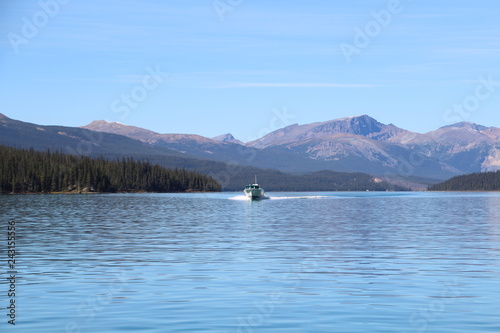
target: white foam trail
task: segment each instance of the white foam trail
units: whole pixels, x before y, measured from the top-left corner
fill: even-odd
[[[284,200],[303,199],[314,199],[327,198],[331,196],[282,196],[284,197],[279,196],[275,197],[265,196],[260,198],[259,199],[259,200],[263,200],[267,199],[274,200]],[[248,201],[252,200],[244,195],[237,195],[239,196],[230,197],[229,200],[244,201]]]
[[[230,197],[229,200],[232,200],[245,201],[249,199],[244,195],[237,195],[239,196]]]
[[[293,196],[291,197],[270,197],[270,199],[275,200],[281,200],[298,199],[313,199],[326,198],[329,196]]]
[[[244,195],[240,195],[238,196],[230,197],[229,200],[246,201],[250,201],[252,200],[248,197]],[[257,199],[258,200],[262,200],[269,199],[271,198],[267,196],[263,196]]]

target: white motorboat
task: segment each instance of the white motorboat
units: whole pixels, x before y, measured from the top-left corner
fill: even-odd
[[[255,199],[259,199],[265,197],[265,192],[263,188],[259,186],[257,182],[257,178],[255,176],[255,183],[253,184],[246,185],[244,191],[245,195],[249,198],[253,200]]]

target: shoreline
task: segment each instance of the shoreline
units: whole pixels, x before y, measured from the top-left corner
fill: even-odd
[[[0,197],[2,195],[57,195],[64,194],[77,195],[81,194],[83,195],[106,194],[134,194],[157,193],[220,193],[223,191],[183,191],[161,192],[135,191],[131,191],[109,192],[87,192],[70,191],[66,192],[33,192],[15,193],[9,192],[11,193],[0,193]]]

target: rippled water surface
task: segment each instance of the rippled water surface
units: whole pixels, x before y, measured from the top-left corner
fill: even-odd
[[[238,193],[195,194],[40,195],[0,196],[2,276],[1,286],[0,331],[31,332],[500,332],[500,193],[362,193],[270,193],[271,199],[249,202]],[[8,325],[7,270],[7,224],[8,220],[16,220],[16,326]]]

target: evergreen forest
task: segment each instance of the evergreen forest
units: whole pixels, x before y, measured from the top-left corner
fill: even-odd
[[[50,150],[43,152],[30,149],[19,149],[0,145],[0,193],[42,193],[65,192],[99,192],[103,193],[124,192],[178,192],[201,191],[221,191],[221,185],[211,177],[183,169],[170,169],[145,161],[134,160],[133,158],[124,158],[113,161],[102,158],[94,158],[64,154],[59,151],[51,152]]]
[[[428,190],[435,191],[500,191],[500,170],[495,172],[490,172],[476,173],[464,175],[456,176],[446,181],[430,186]]]

